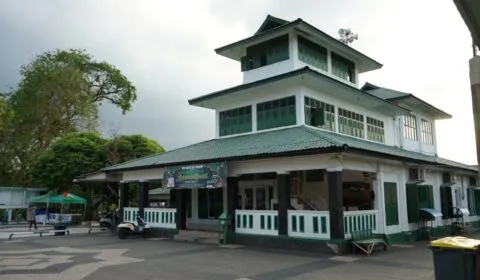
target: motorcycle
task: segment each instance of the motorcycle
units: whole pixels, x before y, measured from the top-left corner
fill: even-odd
[[[150,234],[150,229],[149,227],[144,220],[144,219],[137,214],[136,219],[136,223],[126,222],[121,223],[117,226],[118,234],[119,239],[126,239],[128,236],[133,235],[141,235],[145,238],[149,236]]]
[[[100,219],[99,222],[101,228],[109,229],[112,230],[114,229],[116,224],[117,224],[118,218],[118,209],[112,212],[104,214]]]

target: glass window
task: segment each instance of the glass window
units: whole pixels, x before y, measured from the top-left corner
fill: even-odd
[[[296,125],[296,115],[295,100],[295,96],[289,97],[257,104],[257,129],[260,130],[292,125]]]
[[[306,124],[329,130],[331,131],[335,131],[335,108],[334,106],[317,100],[309,97],[305,97],[305,102],[304,106],[305,110],[305,122]],[[320,115],[318,114],[320,111]]]
[[[423,119],[421,120],[422,138],[422,142],[428,144],[433,145],[434,143],[433,130],[433,126],[432,122]]]
[[[248,47],[247,48],[247,55],[241,58],[241,71],[247,71],[262,67],[268,65],[272,64],[289,59],[289,39],[288,34],[276,38]]]
[[[299,60],[300,60],[317,68],[326,71],[328,70],[327,61],[327,49],[315,43],[300,36],[298,36],[298,42]]]
[[[385,133],[384,122],[370,117],[367,117],[367,139],[373,141],[383,143],[385,142]]]
[[[352,83],[355,83],[355,63],[343,57],[332,52],[331,54],[332,68],[332,74],[343,79],[348,81]]]
[[[404,138],[416,141],[418,140],[417,132],[417,128],[416,117],[413,115],[409,114],[404,116]]]
[[[245,106],[247,107],[238,108],[226,111],[220,112],[219,125],[219,135],[222,136],[250,132],[252,131],[252,111],[251,106]]]
[[[364,130],[364,116],[360,114],[340,108],[339,107],[338,112],[339,131],[340,133],[356,137],[363,138],[365,137]]]

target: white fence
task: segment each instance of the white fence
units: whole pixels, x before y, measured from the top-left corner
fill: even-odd
[[[278,211],[262,210],[235,210],[236,231],[237,233],[246,234],[265,235],[269,235],[274,236],[278,235]]]
[[[356,231],[370,229],[375,233],[377,233],[378,222],[378,210],[362,210],[360,211],[348,211],[344,212],[344,230],[345,238],[351,238],[351,233]]]
[[[145,208],[144,217],[145,222],[152,228],[161,228],[176,229],[176,209],[172,208]],[[131,207],[125,207],[123,215],[125,222],[136,222],[136,217],[138,213],[139,209]]]
[[[288,235],[294,237],[313,239],[330,239],[330,221],[329,212],[325,211],[317,211],[295,210],[288,210]]]

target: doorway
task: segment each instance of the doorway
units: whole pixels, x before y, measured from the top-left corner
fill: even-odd
[[[240,187],[239,190],[238,204],[242,210],[269,210],[270,201],[273,196],[273,186],[268,186],[263,185],[261,186],[250,186]]]
[[[223,188],[211,188],[213,189],[200,188],[198,191],[198,219],[217,219],[222,214],[223,210]]]

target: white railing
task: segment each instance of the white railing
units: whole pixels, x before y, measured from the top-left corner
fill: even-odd
[[[295,210],[288,210],[288,235],[292,237],[306,238],[311,239],[330,239],[330,233],[329,226],[330,222],[329,211],[317,211]]]
[[[123,221],[125,222],[129,222],[133,223],[136,222],[136,216],[138,213],[139,209],[134,207],[126,207],[124,208],[123,209]]]
[[[145,212],[144,216],[145,222],[153,228],[161,228],[176,229],[176,208],[145,208]]]
[[[262,210],[235,210],[235,220],[236,226],[235,231],[238,233],[245,234],[268,235],[274,236],[278,235],[278,211]]]
[[[172,208],[145,208],[144,217],[145,222],[152,228],[161,228],[176,229],[176,209]],[[124,222],[136,222],[136,216],[139,210],[138,208],[130,207],[124,207]]]
[[[344,230],[345,238],[351,238],[351,233],[356,231],[370,229],[375,233],[377,233],[378,223],[378,210],[363,210],[359,211],[344,211]]]

